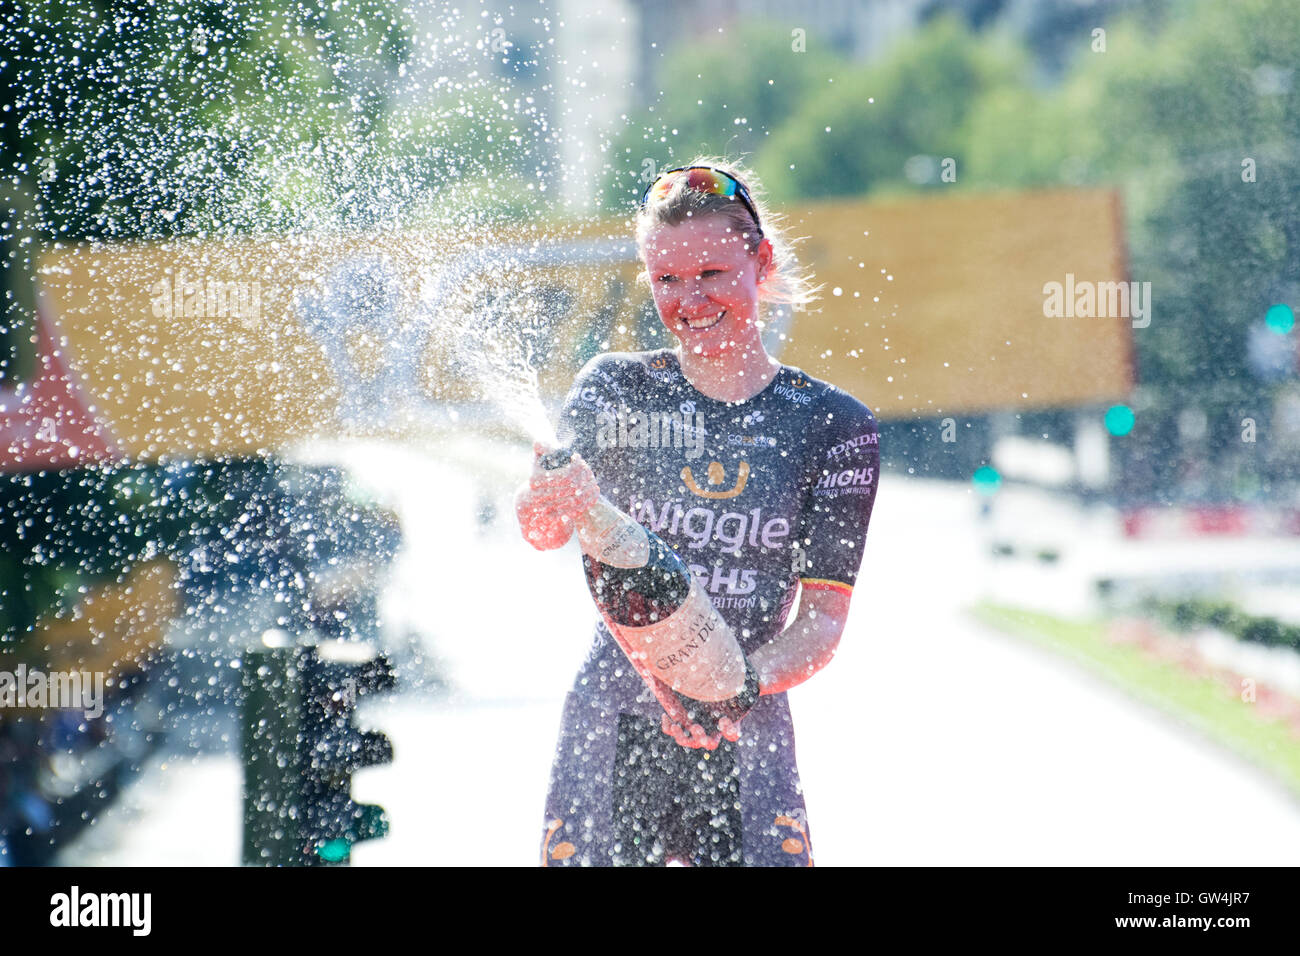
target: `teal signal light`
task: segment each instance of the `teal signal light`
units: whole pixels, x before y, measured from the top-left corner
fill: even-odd
[[[342,838],[326,840],[317,846],[316,853],[321,859],[329,863],[339,863],[350,858],[350,841]]]
[[[1001,476],[997,470],[990,466],[981,466],[972,474],[972,484],[981,494],[990,495],[997,491],[1001,484],[1002,480]]]
[[[1294,312],[1290,305],[1283,303],[1271,305],[1266,313],[1265,320],[1267,327],[1272,331],[1281,335],[1287,334],[1294,328],[1295,322]]]
[[[1107,410],[1104,417],[1105,426],[1110,434],[1117,436],[1127,435],[1135,425],[1135,415],[1131,408],[1125,405],[1115,405]]]

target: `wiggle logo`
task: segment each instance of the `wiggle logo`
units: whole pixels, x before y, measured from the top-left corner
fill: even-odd
[[[741,494],[745,488],[750,472],[749,462],[742,461],[738,464],[736,482],[732,488],[720,491],[708,490],[700,488],[689,466],[685,467],[681,473],[682,478],[689,490],[698,497],[715,500],[732,498]],[[725,469],[721,462],[714,461],[709,464],[707,471],[707,483],[712,486],[721,485],[725,480]]]
[[[809,405],[812,401],[812,393],[805,391],[813,384],[810,380],[801,376],[795,376],[786,384],[778,384],[773,387],[773,393],[792,402],[797,405]]]
[[[649,361],[647,367],[648,372],[651,377],[658,381],[666,383],[673,381],[678,373],[671,367],[667,357],[660,356]]]

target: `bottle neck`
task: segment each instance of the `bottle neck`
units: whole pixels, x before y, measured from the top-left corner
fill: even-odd
[[[630,516],[618,509],[602,495],[596,502],[577,522],[578,541],[583,552],[592,558],[613,567],[636,568],[644,566],[650,558],[650,547],[648,535],[644,527]]]

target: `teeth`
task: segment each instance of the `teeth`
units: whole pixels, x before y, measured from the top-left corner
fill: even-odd
[[[693,330],[702,330],[710,327],[718,322],[725,313],[725,309],[721,312],[712,316],[707,316],[696,319],[685,319],[686,324]]]

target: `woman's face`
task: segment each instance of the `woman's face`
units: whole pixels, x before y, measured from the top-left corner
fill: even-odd
[[[658,225],[647,234],[642,251],[656,308],[663,323],[685,349],[706,357],[718,357],[753,345],[759,336],[755,323],[759,313],[759,284],[772,265],[771,241],[763,239],[755,253],[749,253],[744,239],[723,215],[711,215],[674,225]]]

